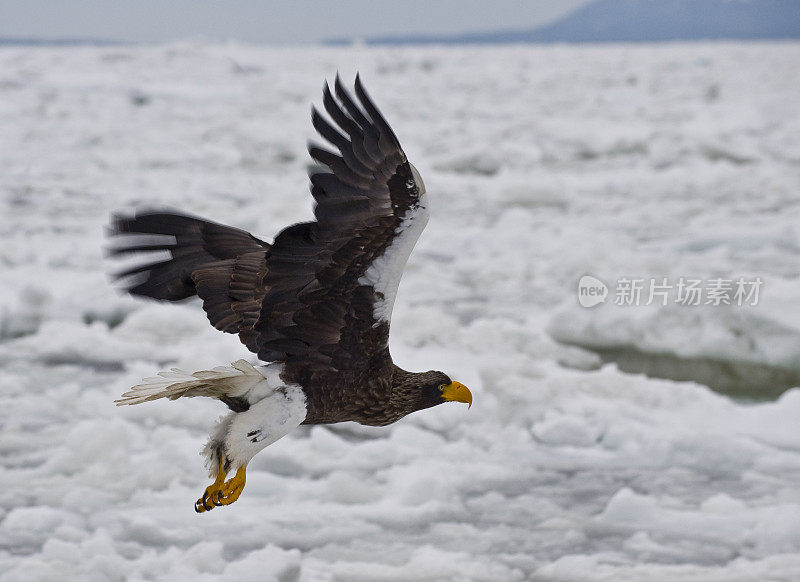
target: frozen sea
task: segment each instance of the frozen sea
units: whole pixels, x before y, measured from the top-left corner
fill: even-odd
[[[800,423],[800,267],[800,43],[391,49],[273,48],[188,43],[154,47],[0,48],[0,552],[2,581],[226,580],[253,581],[788,581],[800,579]],[[112,401],[141,378],[167,368],[204,369],[251,356],[237,340],[210,328],[198,303],[165,305],[123,297],[110,285],[102,231],[111,211],[145,205],[171,206],[247,229],[268,240],[284,225],[311,217],[305,146],[312,133],[308,108],[338,69],[349,83],[357,69],[426,181],[433,216],[407,267],[395,307],[391,343],[394,359],[407,370],[443,369],[473,389],[474,406],[441,405],[380,429],[345,424],[300,429],[255,457],[240,501],[200,516],[192,505],[209,482],[199,452],[223,406],[198,399],[116,408]],[[757,302],[684,305],[675,296],[679,280],[762,281]],[[616,304],[620,279],[671,285],[669,297],[643,295],[638,305]],[[578,280],[587,273],[608,284],[607,301],[589,309],[578,304]],[[633,358],[649,375],[624,370]]]

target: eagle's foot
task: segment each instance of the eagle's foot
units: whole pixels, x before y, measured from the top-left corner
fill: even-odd
[[[219,506],[228,505],[236,501],[239,497],[245,485],[246,477],[246,467],[239,467],[234,477],[224,483],[220,491],[214,499],[214,504]]]
[[[215,507],[214,499],[216,499],[225,483],[225,478],[227,473],[224,469],[225,460],[221,458],[216,479],[211,485],[207,487],[202,497],[195,502],[195,511],[199,513],[209,511]]]
[[[236,501],[239,497],[245,485],[246,472],[245,467],[240,467],[234,477],[227,481],[225,479],[227,473],[224,469],[225,460],[221,460],[216,480],[211,485],[207,487],[202,497],[195,502],[195,511],[199,513],[209,511],[217,506],[228,505]]]

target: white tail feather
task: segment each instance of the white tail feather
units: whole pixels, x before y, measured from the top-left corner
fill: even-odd
[[[183,396],[188,397],[203,396],[214,397],[227,396],[234,397],[243,395],[266,379],[257,369],[245,360],[239,360],[228,366],[222,366],[209,370],[191,373],[175,368],[168,371],[159,372],[157,376],[143,379],[141,384],[135,386],[123,394],[121,398],[115,401],[117,405],[132,405],[163,398],[173,400]]]

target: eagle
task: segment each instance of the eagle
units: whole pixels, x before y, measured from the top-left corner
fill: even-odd
[[[312,106],[312,125],[329,146],[309,142],[308,153],[319,165],[310,174],[315,219],[285,227],[270,244],[243,230],[179,212],[146,209],[111,216],[109,256],[130,257],[153,252],[161,254],[113,275],[123,290],[135,296],[174,302],[198,296],[211,324],[220,331],[234,334],[262,362],[255,366],[244,359],[217,368],[189,373],[175,368],[146,379],[123,394],[116,405],[132,405],[164,398],[209,397],[222,401],[231,411],[218,422],[202,452],[212,481],[194,505],[199,514],[237,501],[245,485],[247,464],[259,452],[298,426],[351,421],[370,426],[386,426],[414,412],[452,401],[473,404],[470,390],[441,371],[409,372],[393,363],[388,344],[391,314],[403,268],[429,217],[426,189],[418,170],[409,162],[395,134],[356,75],[353,96],[336,76],[333,93],[326,81],[323,91],[325,116]]]

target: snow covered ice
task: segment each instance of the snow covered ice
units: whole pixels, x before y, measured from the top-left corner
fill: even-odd
[[[4,580],[238,580],[242,581],[573,580],[790,581],[800,576],[800,388],[768,400],[773,375],[800,373],[800,44],[708,44],[647,46],[380,49],[276,48],[191,44],[168,46],[0,50],[0,331],[0,579]],[[143,378],[172,367],[196,371],[252,357],[236,338],[213,330],[198,304],[164,305],[131,299],[113,291],[101,249],[109,212],[141,205],[171,206],[249,230],[269,240],[281,227],[311,217],[304,142],[313,135],[308,108],[338,69],[346,80],[359,72],[426,182],[432,218],[408,264],[394,309],[391,346],[395,362],[410,370],[443,369],[474,391],[474,407],[437,406],[383,429],[341,424],[299,429],[254,458],[243,496],[236,504],[198,517],[192,504],[209,482],[199,453],[223,406],[199,399],[115,408],[112,401]],[[576,284],[587,273],[613,286],[619,277],[763,279],[757,306],[578,306]],[[768,370],[744,400],[720,394],[699,383],[626,374],[587,349],[635,349],[638,353]]]

